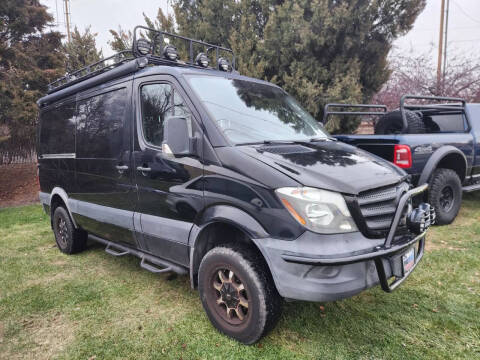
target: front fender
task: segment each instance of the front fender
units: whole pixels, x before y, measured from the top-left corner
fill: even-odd
[[[263,227],[258,221],[249,214],[243,210],[229,205],[216,205],[208,208],[202,213],[196,223],[196,224],[200,229],[211,223],[216,222],[221,222],[228,223],[237,227],[242,230],[252,238],[264,238],[269,236],[268,232]]]
[[[246,233],[250,237],[253,239],[267,238],[269,235],[262,225],[248,213],[238,208],[227,205],[216,205],[206,209],[199,217],[195,223],[189,235],[190,257],[190,278],[192,288],[195,288],[195,282],[194,278],[200,264],[202,251],[199,247],[201,248],[202,244],[197,244],[197,240],[201,237],[202,231],[211,224],[216,223],[226,223],[234,226]]]

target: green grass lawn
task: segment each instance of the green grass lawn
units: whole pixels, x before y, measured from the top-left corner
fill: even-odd
[[[0,210],[0,359],[28,358],[35,359],[102,359],[117,358],[148,359],[153,358],[196,359],[320,358],[407,359],[480,358],[480,198],[479,194],[466,197],[460,215],[453,225],[433,228],[428,235],[426,256],[412,276],[392,295],[375,288],[347,300],[323,304],[298,302],[285,304],[283,315],[276,329],[255,346],[244,346],[218,333],[210,324],[203,310],[196,291],[191,290],[186,276],[170,279],[168,275],[155,275],[140,269],[138,260],[133,257],[115,258],[105,253],[99,245],[91,245],[87,251],[74,256],[67,256],[57,251],[47,218],[38,205]]]

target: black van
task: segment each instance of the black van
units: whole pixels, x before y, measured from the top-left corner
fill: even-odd
[[[112,256],[135,255],[141,259],[140,266],[155,273],[173,272],[190,276],[192,288],[198,288],[207,316],[220,331],[246,344],[254,343],[276,324],[283,300],[330,301],[349,297],[378,284],[389,293],[406,279],[423,256],[426,230],[434,220],[434,212],[430,205],[414,200],[428,185],[411,188],[405,172],[381,158],[336,140],[290,96],[273,84],[239,75],[234,68],[234,57],[231,50],[143,27],[136,27],[132,52],[123,53],[68,75],[51,84],[49,94],[39,100],[38,158],[41,202],[49,215],[58,247],[63,253],[72,254],[85,250],[87,238],[104,244]],[[151,35],[152,42],[138,36],[142,30]],[[194,57],[194,49],[207,49]]]

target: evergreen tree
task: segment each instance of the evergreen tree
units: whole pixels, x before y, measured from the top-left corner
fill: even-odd
[[[95,33],[91,33],[90,27],[86,28],[83,34],[75,27],[73,32],[71,35],[71,41],[66,43],[63,47],[66,59],[66,68],[68,72],[74,71],[93,63],[97,62],[103,58],[102,50],[97,50],[95,37],[98,35]]]
[[[239,70],[243,74],[262,78],[280,85],[300,100],[307,109],[318,119],[322,117],[324,105],[329,102],[368,102],[390,75],[387,59],[393,41],[410,30],[416,18],[425,6],[425,0],[314,0],[310,1],[278,0],[227,0],[223,1],[207,0],[198,1],[175,0],[174,7],[179,34],[230,47],[235,51]],[[358,120],[346,118],[343,122],[335,121],[330,122],[333,131],[350,131],[357,126]]]
[[[107,41],[113,51],[118,52],[127,50],[131,50],[133,39],[133,34],[131,30],[126,31],[119,26],[118,30],[109,29],[109,31],[113,38],[113,40]]]
[[[109,31],[114,39],[108,42],[112,50],[118,52],[131,49],[133,41],[133,33],[131,30],[127,31],[119,27],[118,30],[109,29]],[[172,33],[175,33],[174,27],[175,23],[173,15],[165,15],[160,7],[159,9],[156,18],[152,19],[145,14],[143,14],[146,28],[147,27]],[[153,34],[145,34],[144,31],[140,31],[136,36],[141,36],[146,38],[152,40],[154,36]]]
[[[38,111],[35,101],[47,91],[47,84],[60,76],[64,73],[64,58],[60,50],[62,34],[56,32],[48,31],[53,18],[49,15],[45,7],[35,0],[1,0],[0,5],[0,124],[3,128],[3,133],[7,134],[0,143],[0,150],[3,155],[28,155],[33,150],[35,143],[36,120]]]

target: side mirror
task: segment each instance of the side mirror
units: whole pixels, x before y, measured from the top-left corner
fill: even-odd
[[[193,154],[194,150],[194,139],[190,135],[190,130],[188,125],[187,118],[179,116],[174,116],[166,118],[164,125],[164,140],[162,144],[163,153],[184,156]]]

